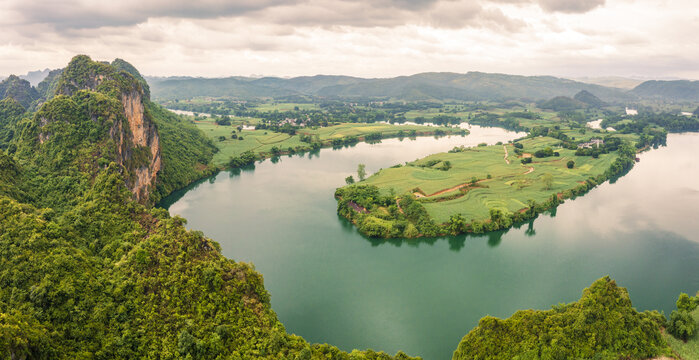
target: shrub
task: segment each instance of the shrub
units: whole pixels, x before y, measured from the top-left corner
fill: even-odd
[[[669,325],[667,331],[675,337],[684,341],[686,341],[696,333],[697,328],[697,324],[689,312],[684,310],[675,310],[671,313]]]
[[[549,147],[546,148],[542,150],[537,150],[534,154],[534,156],[538,158],[542,158],[547,157],[554,156],[554,154],[553,150]]]
[[[699,300],[699,296],[695,299],[689,296],[685,293],[681,293],[677,300],[676,305],[678,310],[683,311],[691,312],[695,309],[696,309],[698,305],[697,300]]]
[[[256,159],[256,155],[251,151],[247,151],[242,153],[238,156],[234,157],[233,156],[229,162],[229,167],[234,168],[239,167],[247,165],[251,163]]]

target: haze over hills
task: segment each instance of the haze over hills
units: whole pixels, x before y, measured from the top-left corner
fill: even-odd
[[[699,101],[699,81],[681,80],[643,80],[620,77],[586,77],[573,80],[551,76],[527,76],[477,72],[469,72],[464,74],[443,72],[427,72],[413,75],[390,78],[365,78],[337,75],[319,75],[288,78],[278,77],[254,77],[234,76],[222,78],[207,78],[184,76],[158,77],[143,77],[152,90],[153,98],[157,100],[172,100],[199,97],[226,97],[247,100],[266,98],[312,97],[329,98],[374,98],[384,100],[417,101],[495,101],[516,100],[537,101],[550,100],[556,97],[572,98],[581,92],[600,104],[626,102],[644,99],[657,99],[677,101]],[[47,69],[34,71],[15,77],[24,80],[37,89],[43,98],[47,97],[46,91],[53,79],[60,75],[61,69],[51,71]],[[29,102],[22,105],[28,108]]]
[[[631,93],[637,96],[645,98],[653,98],[666,100],[685,101],[699,101],[699,81],[682,80],[666,81],[651,80],[641,84],[632,90]]]
[[[272,77],[257,79],[253,78],[235,77],[213,79],[197,78],[171,79],[152,83],[154,98],[169,100],[200,96],[248,98],[274,97],[300,95],[337,98],[371,97],[412,101],[417,100],[469,100],[473,101],[518,99],[537,100],[549,99],[555,96],[573,96],[581,90],[586,90],[607,101],[628,100],[629,96],[622,90],[548,76],[526,76],[470,72],[465,74],[449,73],[421,73],[416,75],[387,78],[368,79],[345,76],[332,76],[320,75],[287,79]]]
[[[594,84],[607,87],[619,88],[621,89],[630,90],[647,80],[644,79],[632,78],[615,76],[607,76],[603,77],[582,77],[570,78],[573,80],[585,83]]]
[[[30,71],[26,74],[22,75],[19,75],[20,78],[29,81],[29,82],[32,86],[36,86],[48,76],[51,71],[51,70],[47,68],[43,70]]]

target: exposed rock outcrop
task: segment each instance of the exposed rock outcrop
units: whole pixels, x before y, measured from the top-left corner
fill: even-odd
[[[158,173],[162,167],[161,147],[157,128],[146,107],[148,99],[147,89],[136,76],[108,64],[92,61],[88,56],[76,56],[63,71],[56,89],[56,95],[73,96],[83,90],[99,92],[115,98],[123,105],[121,111],[112,110],[108,117],[113,122],[107,134],[115,145],[113,161],[121,165],[125,171],[126,184],[139,202],[144,203],[148,201],[157,181]],[[52,137],[50,133],[42,131],[39,134],[39,142],[43,143]],[[39,118],[39,126],[43,128],[49,121],[57,121],[58,119]],[[104,116],[88,114],[92,121],[104,121]]]
[[[124,165],[131,173],[127,180],[127,184],[129,188],[139,201],[144,202],[149,198],[151,190],[155,185],[158,173],[162,167],[162,162],[159,137],[155,124],[146,114],[142,93],[138,91],[121,94],[121,101],[124,106],[124,111],[127,124],[127,128],[119,124],[118,158],[120,164]],[[136,155],[139,151],[145,153],[146,160]]]

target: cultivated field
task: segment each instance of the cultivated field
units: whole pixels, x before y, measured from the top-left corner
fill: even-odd
[[[561,155],[542,158],[534,158],[531,164],[522,164],[520,160],[514,153],[514,148],[511,144],[467,148],[463,152],[435,154],[401,167],[384,169],[368,178],[364,183],[377,186],[384,193],[389,193],[392,189],[397,194],[409,192],[414,193],[420,198],[429,214],[438,223],[447,222],[451,215],[460,214],[467,220],[482,220],[488,218],[490,209],[499,209],[515,212],[527,207],[528,201],[544,202],[554,194],[574,188],[587,179],[603,173],[617,157],[616,153],[600,155],[597,160],[589,156],[574,156],[575,151],[555,147],[561,142],[548,136],[521,140],[525,158],[537,150],[551,147]],[[550,174],[553,180],[547,185],[543,179],[545,174]],[[452,167],[446,171],[440,169],[447,160]],[[573,160],[576,164],[571,170],[566,166],[569,160]],[[507,149],[509,164],[505,159],[505,149]]]
[[[378,123],[369,124],[363,123],[344,123],[327,127],[309,128],[301,128],[296,135],[292,136],[284,133],[279,133],[268,130],[243,130],[238,132],[236,128],[244,123],[254,123],[253,119],[240,120],[234,119],[232,125],[217,125],[209,118],[199,119],[195,124],[212,139],[219,150],[213,160],[215,165],[226,165],[231,157],[239,155],[244,152],[250,150],[257,153],[269,153],[275,146],[285,152],[289,148],[306,147],[310,144],[300,141],[300,134],[312,135],[322,142],[327,143],[334,139],[340,139],[350,136],[361,138],[366,135],[376,133],[381,133],[383,137],[397,137],[401,131],[407,136],[413,130],[418,134],[429,132],[433,132],[438,129],[448,133],[460,131],[459,129],[444,127],[432,127],[417,125],[394,125]],[[221,142],[220,137],[224,137],[226,139]],[[234,133],[237,138],[231,138]]]

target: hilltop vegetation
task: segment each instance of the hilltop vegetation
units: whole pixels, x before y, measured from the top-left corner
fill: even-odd
[[[683,101],[690,101],[694,102],[699,101],[699,81],[680,80],[670,81],[664,81],[651,80],[642,83],[629,92],[632,94],[644,98],[652,98],[668,100]]]
[[[0,82],[0,99],[11,98],[16,101],[26,109],[29,108],[34,101],[39,98],[39,93],[31,85],[28,80],[24,80],[14,75],[12,75]]]
[[[543,109],[548,109],[556,111],[569,111],[581,109],[585,108],[587,105],[579,100],[564,96],[558,96],[546,101],[539,104],[539,107]]]
[[[375,98],[414,101],[425,100],[459,100],[464,101],[521,99],[538,100],[547,99],[558,95],[572,96],[582,90],[588,90],[608,100],[629,99],[621,90],[552,77],[542,76],[531,77],[473,72],[465,74],[447,73],[425,73],[386,79],[367,79],[339,76],[318,76],[287,79],[277,78],[264,78],[260,79],[236,77],[217,79],[208,79],[194,78],[165,80],[153,84],[153,96],[159,100],[188,99],[195,97],[228,97],[240,99],[271,98],[309,96],[331,98]]]
[[[660,329],[665,323],[664,317],[656,311],[640,313],[633,308],[626,289],[617,286],[608,276],[596,281],[588,288],[584,290],[580,300],[570,304],[561,304],[546,311],[528,310],[518,311],[510,318],[503,320],[488,316],[481,319],[477,327],[467,334],[461,341],[453,356],[453,360],[541,359],[646,359],[661,355],[671,355],[670,351],[661,336]]]
[[[574,99],[581,102],[586,104],[589,106],[599,108],[606,106],[607,104],[600,99],[596,96],[588,91],[582,90],[574,96]]]
[[[152,202],[156,203],[161,199],[174,191],[185,187],[194,181],[212,174],[216,172],[214,157],[219,150],[210,139],[204,134],[192,123],[184,120],[156,104],[148,102],[147,108],[157,125],[160,138],[163,167],[152,198]]]

